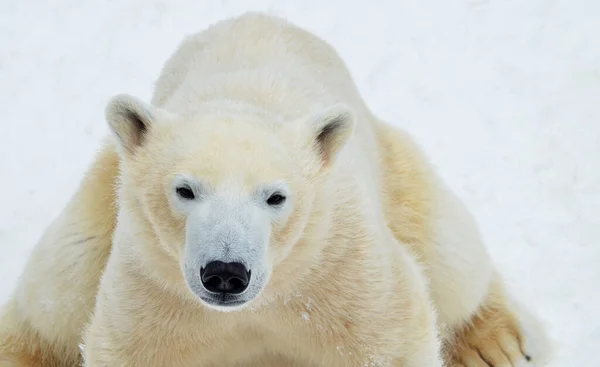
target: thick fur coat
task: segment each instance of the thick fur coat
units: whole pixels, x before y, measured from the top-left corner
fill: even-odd
[[[108,102],[106,118],[113,133],[89,169],[77,192],[34,249],[13,296],[0,313],[0,366],[75,366],[82,361],[86,367],[113,366],[387,366],[420,367],[463,366],[541,366],[548,358],[545,335],[534,319],[507,294],[468,211],[435,173],[409,135],[376,117],[366,106],[342,60],[328,43],[290,23],[264,14],[249,13],[219,23],[185,40],[165,65],[150,103],[122,94]],[[239,293],[219,291],[203,276],[212,262],[241,264],[247,275],[237,275]]]

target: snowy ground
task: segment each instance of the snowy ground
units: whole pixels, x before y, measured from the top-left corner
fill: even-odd
[[[9,294],[31,247],[71,194],[107,129],[103,117],[104,104],[111,95],[126,91],[148,100],[160,66],[186,33],[194,32],[217,20],[248,10],[263,10],[282,15],[329,40],[345,58],[363,94],[377,114],[413,132],[441,172],[477,216],[492,253],[513,290],[540,314],[557,343],[557,359],[551,366],[590,366],[599,363],[595,353],[600,345],[600,123],[600,2],[593,0],[471,0],[327,1],[246,1],[67,1],[23,2],[0,1],[0,104],[2,132],[0,139],[0,303]]]

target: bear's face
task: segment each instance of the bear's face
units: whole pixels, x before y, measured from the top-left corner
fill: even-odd
[[[302,235],[314,209],[315,196],[337,154],[352,132],[354,121],[351,111],[343,106],[333,106],[317,116],[308,117],[303,121],[280,123],[252,113],[199,112],[194,118],[186,119],[155,109],[130,96],[118,96],[111,101],[107,109],[107,119],[120,144],[124,167],[122,196],[132,204],[131,215],[141,215],[149,222],[162,247],[176,262],[190,291],[209,307],[223,311],[239,310],[259,297],[272,279],[279,275],[272,270],[290,255],[291,251]]]

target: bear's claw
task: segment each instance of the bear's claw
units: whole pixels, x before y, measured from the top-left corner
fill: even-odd
[[[457,332],[451,340],[445,345],[446,355],[451,367],[509,367],[534,366],[534,362],[530,354],[526,351],[522,342],[524,337],[522,330],[518,322],[509,311],[501,308],[483,310],[474,316],[469,324]]]

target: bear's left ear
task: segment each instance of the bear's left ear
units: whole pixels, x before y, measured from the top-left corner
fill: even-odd
[[[334,161],[338,153],[344,146],[353,133],[356,122],[355,113],[350,107],[342,103],[338,103],[327,108],[312,118],[311,124],[314,132],[314,142],[320,154],[326,168],[330,166]]]
[[[106,107],[105,113],[107,121],[111,130],[117,138],[122,148],[128,153],[133,153],[137,147],[144,143],[145,136],[148,130],[155,121],[156,111],[149,105],[143,102],[137,98],[127,94],[120,94],[111,98]]]

